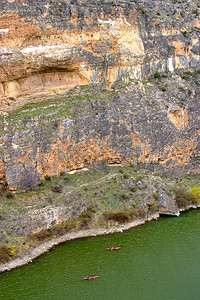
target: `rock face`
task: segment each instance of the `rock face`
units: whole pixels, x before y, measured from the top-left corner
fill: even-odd
[[[200,45],[199,40],[200,23],[198,18],[199,8],[197,1],[174,1],[170,0],[162,1],[155,0],[147,1],[142,0],[128,1],[66,1],[62,0],[54,1],[44,0],[40,1],[24,0],[2,0],[0,4],[0,97],[8,97],[67,89],[80,84],[103,82],[108,88],[125,74],[134,79],[141,79],[158,71],[173,71],[180,68],[193,70],[199,68],[200,61],[199,54]]]
[[[172,173],[178,168],[179,172],[198,172],[199,130],[197,121],[199,114],[199,88],[200,50],[199,37],[200,23],[198,18],[199,8],[197,1],[146,1],[142,0],[128,1],[79,1],[1,0],[0,5],[0,104],[3,111],[0,117],[0,182],[7,181],[11,190],[35,188],[45,175],[57,175],[65,169],[77,169],[105,159],[108,163],[149,163],[148,167]],[[83,94],[80,88],[61,97],[29,106],[8,115],[4,112],[12,102],[19,103],[24,96],[45,92],[49,94],[69,89],[78,85],[91,84],[100,84],[106,90],[99,90],[95,85]],[[121,79],[128,82],[126,86],[121,86],[115,83]],[[179,69],[187,72],[181,76],[175,75]],[[160,72],[166,76],[160,79]]]
[[[156,81],[141,83],[130,82],[125,84],[122,82],[115,85],[114,90],[98,90],[97,86],[88,87],[86,91],[78,88],[55,101],[55,95],[51,100],[28,105],[21,109],[2,117],[3,133],[0,142],[0,172],[2,181],[6,179],[11,189],[21,189],[26,190],[35,186],[47,175],[57,175],[62,171],[66,169],[70,170],[77,169],[92,165],[95,161],[106,161],[111,164],[119,163],[146,164],[150,168],[174,175],[184,172],[199,173],[199,129],[198,125],[199,109],[199,90],[197,86],[199,76],[197,72],[195,79],[192,74],[190,79],[183,79],[176,75]],[[163,84],[163,80],[168,89],[164,93],[161,88]]]

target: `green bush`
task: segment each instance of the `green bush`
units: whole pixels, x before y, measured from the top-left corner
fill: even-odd
[[[159,197],[159,196],[158,192],[155,192],[154,194],[153,192],[153,196],[156,201],[158,201]]]
[[[78,229],[83,229],[88,228],[89,223],[90,225],[91,220],[92,219],[87,217],[83,217],[79,219],[77,223],[78,225]]]
[[[149,206],[150,211],[153,213],[155,213],[157,211],[158,207],[158,205],[156,201],[153,201]]]
[[[1,184],[1,191],[3,192],[7,191],[8,186],[7,182],[5,182]]]
[[[66,175],[64,178],[66,182],[69,182],[70,180],[70,175]]]
[[[103,214],[104,218],[108,221],[110,220],[121,223],[122,224],[137,218],[144,218],[146,216],[146,212],[142,209],[133,209],[128,211],[112,212],[106,212]]]
[[[146,211],[142,209],[138,209],[137,213],[139,218],[145,218],[146,214]]]
[[[81,218],[91,218],[92,216],[92,215],[91,211],[87,210],[85,211],[83,211],[80,215]]]
[[[197,15],[198,16],[199,15],[198,8],[194,8],[192,11],[192,13]]]
[[[11,199],[15,197],[14,196],[11,192],[7,192],[5,195],[7,199]]]
[[[10,251],[6,246],[2,245],[1,247],[0,245],[0,263],[5,263],[9,261],[10,259]]]
[[[123,192],[124,193],[122,193],[119,195],[121,200],[128,200],[129,199],[129,195],[128,194]]]
[[[190,192],[192,197],[192,199],[194,199],[197,204],[200,204],[200,187],[192,187]]]
[[[52,231],[50,230],[44,229],[38,232],[33,235],[32,234],[32,239],[36,239],[35,238],[39,241],[43,241],[44,240],[48,237],[48,238],[52,236]]]
[[[123,175],[124,179],[128,179],[129,178],[129,174],[128,173],[124,173]]]
[[[108,220],[112,220],[116,222],[123,223],[128,222],[130,220],[130,216],[128,211],[122,211],[120,212],[106,212],[103,214],[104,218],[108,221]]]
[[[186,37],[187,37],[188,33],[188,31],[184,30],[186,31],[182,31],[183,36]]]
[[[46,180],[44,181],[51,181],[51,177],[47,175],[46,175],[44,179]]]
[[[159,72],[158,71],[154,74],[154,78],[159,79],[160,81],[161,77],[161,76]]]
[[[56,193],[62,193],[62,189],[63,190],[62,186],[55,186],[51,188],[52,191]]]
[[[173,187],[173,191],[175,195],[175,199],[179,208],[182,208],[187,206],[188,205],[195,203],[195,200],[190,191],[188,187],[182,184],[180,184],[178,185]]]
[[[164,87],[162,87],[162,91],[164,92],[168,90],[167,89],[164,85]]]

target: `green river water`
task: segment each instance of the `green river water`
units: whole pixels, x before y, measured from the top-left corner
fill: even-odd
[[[114,300],[193,300],[200,300],[200,210],[184,212],[180,217],[162,217],[157,221],[153,221],[120,234],[77,240],[63,244],[39,258],[33,263],[24,267],[0,275],[0,300],[101,300],[105,299]],[[88,275],[100,275],[97,280],[81,280]],[[108,246],[121,246],[119,251],[105,251]]]

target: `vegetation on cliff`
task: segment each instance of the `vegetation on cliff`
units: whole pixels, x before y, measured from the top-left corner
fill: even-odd
[[[101,227],[106,229],[139,219],[147,218],[156,212],[163,214],[177,214],[180,208],[184,208],[192,204],[194,206],[200,204],[200,179],[198,175],[176,179],[162,178],[158,175],[147,172],[134,166],[108,166],[103,162],[97,164],[91,169],[70,174],[63,173],[57,177],[51,177],[47,176],[41,183],[40,187],[34,191],[13,194],[7,191],[5,187],[1,190],[1,208],[0,223],[1,229],[0,236],[1,240],[0,257],[0,261],[4,262],[29,251],[31,248],[51,239],[72,232],[84,229],[93,229]]]

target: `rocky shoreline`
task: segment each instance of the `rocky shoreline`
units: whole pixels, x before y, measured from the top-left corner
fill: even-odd
[[[47,242],[46,242],[27,253],[22,257],[17,258],[5,264],[0,264],[0,273],[2,273],[25,265],[32,262],[32,261],[48,251],[57,245],[71,240],[89,237],[96,236],[111,234],[117,233],[121,233],[137,226],[142,225],[152,220],[158,220],[161,214],[157,213],[150,215],[143,219],[139,219],[122,225],[118,227],[114,226],[108,229],[103,228],[95,229],[83,230],[76,232],[67,233],[61,237],[55,238]],[[179,216],[181,212],[186,211],[192,209],[196,209],[200,208],[200,205],[189,205],[184,208],[180,208],[178,213],[174,216]]]

